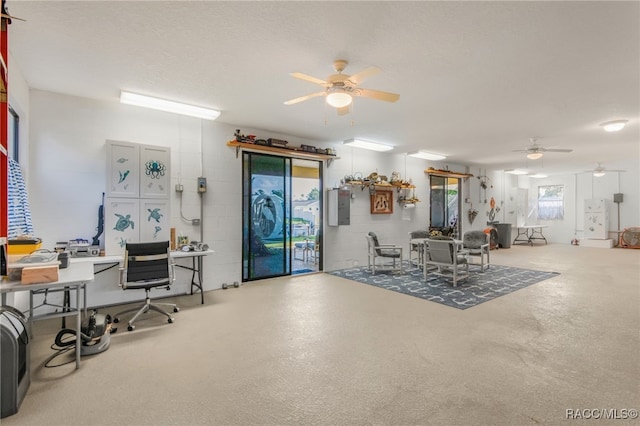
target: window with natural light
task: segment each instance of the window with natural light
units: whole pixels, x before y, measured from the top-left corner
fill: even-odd
[[[538,187],[538,220],[562,220],[564,217],[564,185],[547,185]]]

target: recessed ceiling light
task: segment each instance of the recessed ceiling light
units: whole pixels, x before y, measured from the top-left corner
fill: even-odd
[[[613,121],[605,122],[600,125],[605,131],[610,132],[616,132],[622,130],[628,122],[628,120],[615,120]]]
[[[508,169],[510,170],[505,170],[505,173],[516,175],[524,175],[528,174],[528,172],[523,170],[515,169]]]
[[[375,142],[367,141],[359,139],[350,139],[344,141],[343,144],[354,147],[367,149],[381,152],[384,151],[388,151],[393,149],[393,146],[388,145]]]
[[[410,152],[406,155],[410,156],[423,159],[436,161],[446,159],[446,156],[438,154],[428,152],[424,151],[418,151],[414,152]]]
[[[542,174],[539,173],[535,174],[529,175],[530,178],[545,178],[549,176]]]
[[[200,118],[210,120],[214,120],[219,117],[220,111],[208,108],[201,107],[157,98],[133,93],[124,91],[121,91],[121,95],[120,99],[121,103],[149,108],[152,109]]]

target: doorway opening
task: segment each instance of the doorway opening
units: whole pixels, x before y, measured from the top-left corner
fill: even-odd
[[[461,224],[459,220],[461,209],[461,201],[460,197],[461,191],[461,180],[457,178],[430,175],[430,231],[437,231],[447,236],[451,236],[455,238],[460,236],[460,228]]]
[[[316,272],[320,270],[322,248],[321,241],[322,199],[321,162],[309,160],[292,159],[292,167],[292,260],[292,274]]]
[[[322,248],[320,243],[322,238],[322,165],[321,161],[303,160],[250,152],[243,152],[243,265],[242,282],[266,278],[318,271],[322,269]]]

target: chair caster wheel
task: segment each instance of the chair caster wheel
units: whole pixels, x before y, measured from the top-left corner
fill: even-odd
[[[174,319],[172,318],[168,318],[168,323],[173,323],[174,321]]]
[[[118,323],[119,322],[119,318],[115,317],[114,316],[113,321],[114,323]]]
[[[175,313],[179,312],[179,308],[178,307],[174,307],[173,310],[174,314]]]
[[[131,325],[130,324],[127,328],[128,331],[133,331],[135,328],[135,326]]]

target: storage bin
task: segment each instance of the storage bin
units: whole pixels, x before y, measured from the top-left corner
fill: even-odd
[[[9,240],[8,249],[8,255],[27,255],[31,253],[36,250],[40,249],[42,245],[41,239],[38,238],[34,239],[21,239]]]

